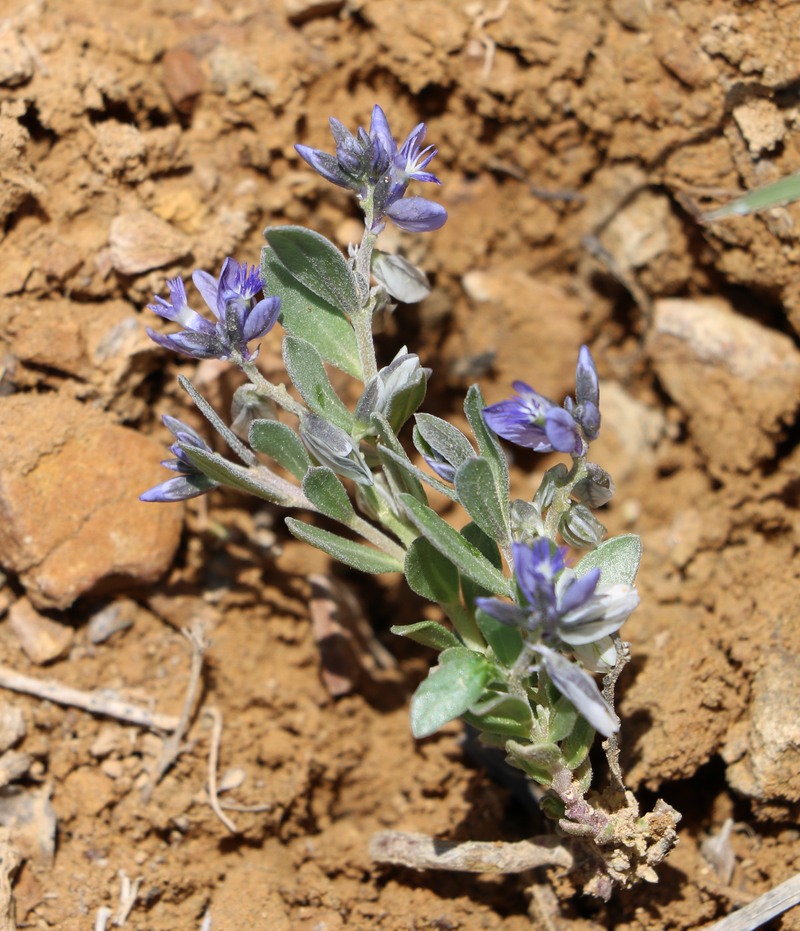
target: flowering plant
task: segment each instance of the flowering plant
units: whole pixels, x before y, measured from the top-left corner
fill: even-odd
[[[378,368],[373,337],[373,317],[396,301],[418,301],[430,291],[425,274],[401,256],[379,252],[375,243],[387,220],[409,232],[431,232],[443,226],[448,214],[437,202],[406,194],[411,181],[440,183],[427,169],[437,150],[422,147],[426,127],[420,123],[399,146],[380,107],[375,106],[370,127],[353,134],[332,118],[336,155],[298,144],[297,153],[326,180],[355,192],[364,216],[364,234],[346,258],[323,235],[297,226],[269,227],[259,271],[227,258],[218,279],[197,271],[192,280],[216,319],[210,320],[190,308],[182,281],[169,282],[170,299],[157,298],[149,309],[184,328],[171,336],[148,330],[157,344],[191,357],[228,359],[249,378],[235,399],[238,434],[245,420],[248,440],[245,444],[184,377],[181,383],[242,464],[214,452],[196,432],[170,416],[164,421],[176,440],[164,465],[178,474],[142,495],[145,501],[175,501],[203,494],[219,485],[241,489],[281,506],[323,516],[344,528],[340,533],[288,516],[289,532],[349,566],[369,573],[402,572],[413,590],[441,608],[450,625],[428,620],[394,627],[393,632],[439,650],[439,662],[417,689],[411,704],[411,731],[423,738],[457,717],[479,730],[485,743],[503,748],[508,762],[544,788],[542,806],[571,844],[591,845],[592,855],[578,857],[589,891],[607,898],[614,884],[656,878],[652,868],[672,846],[677,814],[660,802],[653,814],[640,817],[634,798],[624,791],[617,761],[618,718],[613,707],[614,685],[628,653],[617,632],[640,601],[634,585],[641,553],[639,538],[629,534],[610,539],[592,511],[608,502],[615,490],[610,476],[587,457],[600,428],[599,383],[595,363],[586,345],[579,350],[575,395],[559,405],[519,380],[511,399],[486,407],[477,385],[467,391],[464,408],[471,437],[441,418],[420,411],[431,372],[404,346],[388,365]],[[541,453],[561,452],[572,459],[548,469],[532,501],[511,499],[508,465],[498,437]],[[253,342],[269,336],[279,320],[286,372],[296,394],[266,379],[257,367]],[[597,731],[604,737],[614,785],[603,796],[591,795],[590,749]],[[462,506],[470,521],[458,530],[430,507],[427,489],[433,489]],[[359,398],[351,411],[334,389],[325,366],[336,367],[357,381]],[[398,435],[413,416],[411,442],[422,460],[413,461]],[[586,553],[575,560],[568,548]]]

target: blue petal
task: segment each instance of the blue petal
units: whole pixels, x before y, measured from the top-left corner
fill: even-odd
[[[590,401],[583,404],[580,410],[580,422],[587,437],[593,440],[599,433],[601,418],[598,407]]]
[[[619,730],[620,721],[602,696],[595,682],[588,673],[563,656],[542,644],[533,648],[541,657],[545,670],[555,686],[571,703],[593,728],[607,738]]]
[[[304,160],[325,179],[339,186],[350,189],[357,189],[357,185],[354,185],[352,179],[348,176],[335,157],[324,152],[297,143],[294,148]]]
[[[596,408],[599,404],[599,385],[596,367],[592,356],[587,346],[583,345],[580,350],[576,371],[576,400],[579,405],[593,404]]]
[[[576,423],[571,414],[561,408],[554,407],[547,412],[545,422],[545,431],[548,439],[554,449],[561,452],[580,455],[583,445]]]
[[[600,568],[594,568],[580,578],[575,578],[564,590],[559,602],[559,613],[565,614],[578,608],[590,599],[594,593],[600,578]]]
[[[207,305],[219,320],[218,303],[218,280],[205,271],[201,270],[196,270],[192,276],[192,281]]]
[[[396,151],[396,144],[393,137],[385,114],[380,106],[375,105],[373,109],[370,127],[369,135],[372,140],[377,142],[384,154],[393,157]]]
[[[456,468],[446,462],[437,460],[432,457],[427,456],[423,454],[423,459],[436,474],[445,481],[454,483]]]
[[[447,219],[447,210],[439,204],[421,197],[409,197],[397,201],[385,210],[385,214],[400,228],[412,232],[425,232],[437,230],[443,226]]]
[[[246,318],[243,335],[246,342],[263,337],[273,328],[280,314],[282,300],[278,297],[269,297],[263,299],[254,306]]]
[[[220,484],[202,475],[194,475],[192,476],[179,476],[168,480],[150,489],[139,496],[139,500],[146,502],[174,502],[200,496]]]
[[[529,615],[518,606],[508,602],[504,602],[498,599],[481,597],[476,599],[475,602],[478,608],[501,623],[513,627],[526,627]]]
[[[149,337],[159,345],[172,351],[198,359],[227,358],[218,338],[186,331],[171,335],[165,335],[157,333],[148,327],[146,331]]]
[[[533,449],[538,452],[547,452],[552,451],[552,447],[548,441],[544,429],[535,423],[529,409],[520,398],[515,397],[511,399],[487,406],[482,412],[485,422],[496,434],[518,445]]]

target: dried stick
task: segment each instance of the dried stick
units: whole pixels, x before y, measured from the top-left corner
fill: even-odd
[[[163,744],[161,752],[152,770],[150,780],[144,788],[142,795],[144,801],[148,801],[153,791],[165,774],[174,763],[182,750],[182,744],[191,722],[201,680],[205,653],[209,645],[205,635],[204,625],[196,623],[191,630],[184,628],[180,631],[190,644],[192,651],[190,672],[181,713],[176,725]]]
[[[720,921],[707,927],[705,931],[751,931],[761,926],[774,917],[781,914],[788,909],[800,903],[800,873],[796,875]]]
[[[218,708],[214,707],[204,708],[204,713],[212,718],[213,723],[208,762],[208,793],[210,808],[227,829],[233,834],[238,834],[239,830],[230,818],[226,816],[219,802],[218,793],[217,775],[219,752],[223,723],[222,715]]]
[[[517,873],[544,866],[558,866],[570,869],[574,863],[573,854],[565,847],[562,839],[548,835],[514,843],[492,842],[457,842],[441,840],[425,835],[393,831],[374,834],[369,847],[370,857],[376,862],[402,865],[418,870],[435,869],[483,873]]]
[[[13,893],[13,880],[22,861],[18,852],[12,845],[10,829],[3,826],[0,830],[0,931],[16,931],[15,912]]]
[[[157,713],[99,691],[87,691],[67,686],[53,680],[41,680],[21,674],[8,667],[0,665],[0,688],[30,695],[62,705],[79,708],[94,714],[102,715],[144,727],[152,730],[168,732],[174,730],[178,724],[178,720],[175,716]]]

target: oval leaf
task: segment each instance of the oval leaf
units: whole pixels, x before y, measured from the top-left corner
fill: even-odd
[[[507,516],[508,500],[506,495],[505,506],[497,487],[495,474],[488,460],[481,457],[469,459],[457,469],[454,484],[460,501],[474,522],[486,533],[504,547],[510,546],[510,529]]]
[[[327,375],[320,355],[311,343],[304,339],[287,335],[283,342],[283,356],[285,365],[292,382],[310,409],[316,413],[350,433],[353,425],[353,416],[336,394]]]
[[[311,342],[324,360],[355,377],[361,378],[362,372],[355,335],[349,320],[341,311],[305,287],[292,277],[271,249],[265,247],[262,251],[261,273],[266,282],[265,291],[281,298],[281,322],[287,332]]]
[[[249,442],[252,448],[269,456],[298,479],[302,480],[312,463],[310,458],[297,434],[287,425],[274,420],[256,420],[251,424],[249,432]]]
[[[391,626],[390,630],[394,634],[408,638],[425,646],[431,647],[439,651],[462,646],[459,640],[454,633],[437,622],[426,620],[415,624]]]
[[[590,569],[600,568],[601,572],[600,582],[604,586],[620,584],[633,585],[638,571],[642,553],[641,539],[636,534],[626,534],[604,541],[593,551],[585,555],[575,567],[575,572],[578,577],[585,575]]]
[[[427,678],[418,687],[411,701],[411,727],[413,735],[418,738],[429,736],[445,724],[461,715],[479,699],[490,676],[490,669],[483,656],[460,647],[443,652],[440,658],[441,665],[434,668]]]
[[[342,483],[332,470],[326,467],[315,467],[309,469],[303,481],[302,488],[303,492],[319,512],[346,525],[356,516],[350,499]]]
[[[286,526],[295,537],[316,547],[339,561],[360,571],[373,574],[402,571],[402,565],[391,556],[371,547],[354,542],[314,526],[292,518],[285,518]]]
[[[413,541],[406,554],[404,571],[409,585],[413,591],[432,602],[449,605],[459,602],[459,572],[450,560],[441,553],[423,536]]]
[[[269,244],[286,270],[301,284],[330,304],[352,315],[361,311],[361,304],[352,272],[338,248],[323,236],[309,229],[293,226],[267,228],[264,234]]]
[[[437,550],[454,563],[462,574],[469,578],[482,588],[494,594],[509,595],[509,581],[473,546],[459,533],[430,508],[424,505],[408,494],[402,494],[398,496],[407,511],[412,522]]]

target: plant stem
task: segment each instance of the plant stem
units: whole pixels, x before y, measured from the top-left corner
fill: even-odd
[[[299,417],[305,412],[305,407],[291,397],[284,385],[275,385],[268,381],[262,374],[253,361],[241,361],[240,366],[260,395],[270,400],[287,411]]]
[[[393,557],[403,564],[405,560],[406,550],[388,537],[380,530],[361,517],[357,515],[347,523],[347,525],[388,555]]]
[[[572,491],[576,484],[586,477],[588,473],[585,456],[573,459],[573,466],[563,485],[557,488],[547,512],[544,525],[545,535],[555,542],[561,518],[569,511]]]

